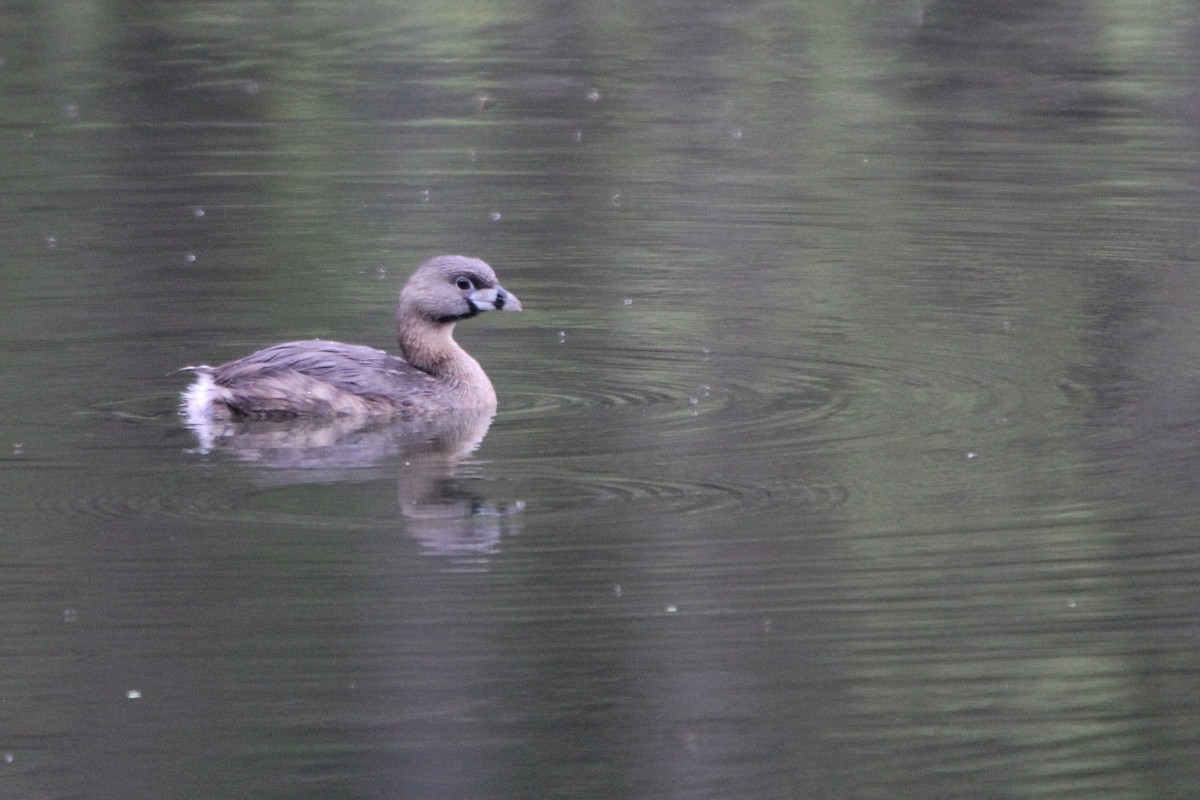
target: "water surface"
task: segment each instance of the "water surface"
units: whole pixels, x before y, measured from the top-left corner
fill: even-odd
[[[981,797],[1194,797],[1200,740],[1198,376],[1196,14],[1189,5],[1079,1],[982,8],[939,3],[567,5],[411,9],[386,3],[178,4],[127,12],[85,3],[0,6],[0,393],[0,780],[20,797]],[[226,360],[275,341],[315,336],[388,347],[396,289],[416,263],[444,251],[485,257],[527,310],[465,322],[457,337],[487,368],[502,402],[497,416],[446,429],[244,426],[199,439],[175,413],[185,365]]]

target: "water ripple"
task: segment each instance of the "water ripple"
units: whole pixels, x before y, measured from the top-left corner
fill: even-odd
[[[618,505],[660,513],[675,514],[786,505],[790,508],[807,508],[813,510],[827,511],[845,504],[848,494],[844,487],[832,482],[806,482],[800,479],[752,480],[723,480],[718,478],[668,477],[608,473],[600,469],[570,471],[554,469],[553,465],[515,464],[510,475],[503,479],[490,481],[501,494],[537,497],[537,501],[529,504],[530,511],[540,512],[602,510]]]
[[[905,357],[857,360],[680,348],[616,348],[577,346],[568,358],[538,359],[541,369],[524,373],[501,389],[501,411],[494,429],[480,451],[482,480],[472,488],[486,494],[471,501],[481,508],[527,502],[530,511],[604,509],[619,505],[676,513],[756,507],[828,510],[845,505],[849,493],[834,473],[820,472],[821,458],[921,437],[931,438],[925,448],[947,446],[939,435],[1000,426],[1021,412],[1022,392],[1002,365],[959,358],[955,352],[927,353],[920,362]],[[371,527],[396,516],[396,504],[379,507],[379,488],[363,493],[368,500],[349,504],[344,495],[358,485],[395,480],[403,473],[402,453],[350,472],[312,465],[301,474],[263,463],[226,468],[211,485],[192,485],[185,496],[151,471],[112,497],[78,488],[68,512],[119,517],[146,515],[206,520],[256,520],[298,525],[330,524]],[[161,413],[163,398],[155,396],[93,409],[89,413],[131,424],[175,427],[177,420]],[[341,496],[325,504],[311,499],[319,484],[340,485]],[[309,494],[290,503],[286,492],[301,484]],[[498,374],[513,374],[501,363]],[[333,511],[295,511],[327,507]]]
[[[878,359],[872,361],[826,360],[713,352],[657,351],[648,367],[645,351],[629,350],[588,357],[586,369],[565,362],[527,379],[505,394],[500,416],[511,424],[520,424],[523,436],[538,443],[542,452],[574,453],[621,452],[636,455],[641,447],[649,454],[665,445],[677,445],[690,436],[711,441],[710,451],[773,452],[789,448],[930,435],[962,426],[993,427],[1004,424],[1022,405],[1022,392],[1000,364],[957,361],[952,354],[931,354],[924,362]],[[597,375],[597,360],[607,367]]]

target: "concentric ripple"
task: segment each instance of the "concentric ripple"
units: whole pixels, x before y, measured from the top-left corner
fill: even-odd
[[[1021,404],[1021,393],[1000,365],[974,362],[959,370],[953,357],[930,353],[920,364],[898,358],[856,362],[842,359],[794,358],[743,353],[670,351],[658,350],[649,362],[644,351],[591,353],[527,378],[523,390],[505,395],[500,419],[520,427],[522,437],[537,444],[540,453],[581,455],[620,452],[636,457],[641,447],[647,456],[666,448],[686,448],[688,453],[769,452],[926,435],[958,426],[990,427],[1007,420]]]
[[[291,528],[331,528],[341,531],[404,530],[411,520],[436,521],[436,526],[448,530],[479,525],[471,520],[519,518],[523,503],[495,501],[480,493],[483,483],[478,476],[467,475],[462,477],[421,476],[415,485],[408,482],[403,465],[378,466],[352,474],[343,470],[327,474],[310,471],[263,471],[227,462],[206,465],[207,479],[182,484],[173,479],[178,473],[166,469],[124,476],[121,492],[112,492],[110,483],[98,478],[93,485],[85,476],[77,481],[79,490],[68,495],[59,493],[33,497],[36,513],[80,519],[126,520],[285,526]]]
[[[521,507],[526,514],[626,507],[661,513],[692,513],[786,506],[790,510],[832,511],[848,503],[849,491],[827,467],[851,450],[958,431],[993,428],[1020,413],[1023,397],[1002,364],[958,359],[953,352],[924,354],[920,362],[900,357],[857,360],[811,353],[804,358],[731,350],[576,347],[561,360],[546,360],[501,391],[501,413],[463,476],[457,459],[439,459],[422,481],[453,490],[450,499],[430,501],[409,456],[393,447],[371,462],[348,468],[343,454],[332,449],[328,465],[308,453],[296,470],[297,459],[261,459],[255,464],[228,447],[203,456],[175,414],[175,395],[133,399],[86,410],[87,425],[115,428],[107,459],[139,461],[140,469],[117,489],[103,474],[79,481],[72,495],[39,498],[44,507],[69,515],[336,526],[349,529],[395,526],[406,513],[467,517]],[[157,462],[129,449],[127,432],[140,429],[158,441]],[[192,479],[179,475],[180,457],[190,464]]]
[[[560,511],[583,512],[591,508],[602,512],[615,506],[629,506],[656,513],[682,514],[786,505],[790,508],[827,512],[844,504],[849,493],[837,483],[808,483],[781,479],[758,482],[751,480],[724,480],[717,478],[663,477],[581,470],[572,474],[551,470],[525,470],[523,465],[514,465],[513,473],[505,479],[492,482],[505,494],[519,493],[533,498],[525,506],[532,513]]]

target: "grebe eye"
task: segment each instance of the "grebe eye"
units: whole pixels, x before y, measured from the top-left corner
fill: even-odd
[[[454,283],[459,290],[466,291],[471,290],[475,288],[474,283],[468,278],[464,276],[459,276]]]

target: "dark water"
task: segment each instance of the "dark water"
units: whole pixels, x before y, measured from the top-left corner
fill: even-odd
[[[0,796],[18,798],[349,797],[940,798],[1191,798],[1200,791],[1200,286],[1199,273],[1200,24],[1191,3],[1041,3],[464,4],[314,3],[3,3],[0,18]],[[486,257],[528,310],[464,323],[458,338],[487,367],[502,401],[498,416],[448,430],[241,427],[200,442],[174,413],[184,364],[221,361],[275,341],[316,335],[387,347],[396,288],[415,264],[441,251]]]

